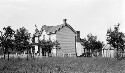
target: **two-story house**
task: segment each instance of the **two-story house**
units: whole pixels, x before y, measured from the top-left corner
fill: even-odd
[[[35,51],[38,51],[39,49],[39,44],[37,42],[39,39],[41,40],[45,39],[43,40],[59,41],[57,42],[61,45],[59,45],[61,49],[56,50],[55,47],[52,49],[51,53],[57,56],[77,56],[81,55],[81,51],[82,47],[79,47],[82,45],[79,43],[80,41],[79,42],[80,38],[80,33],[79,31],[75,31],[69,24],[68,25],[66,21],[67,21],[65,18],[63,21],[63,24],[55,26],[49,26],[43,25],[40,31],[34,34],[34,38],[36,42],[34,44],[35,48]]]
[[[40,39],[50,40],[53,41],[57,40],[60,44],[61,49],[57,50],[53,49],[52,52],[52,53],[56,53],[57,56],[62,56],[67,55],[71,56],[72,55],[76,56],[76,32],[70,25],[66,23],[66,19],[64,19],[63,22],[63,24],[55,26],[49,26],[43,25],[42,28],[43,32],[42,33]]]

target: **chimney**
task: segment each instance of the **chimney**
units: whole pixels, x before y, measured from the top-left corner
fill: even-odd
[[[77,42],[80,42],[80,31],[76,31],[77,33]]]
[[[67,19],[63,19],[63,24],[66,24]]]

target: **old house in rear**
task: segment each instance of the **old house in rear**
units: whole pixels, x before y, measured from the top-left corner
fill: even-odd
[[[102,57],[106,57],[115,58],[116,56],[116,52],[118,51],[109,44],[108,44],[106,45],[102,48]]]
[[[63,24],[55,26],[51,26],[43,25],[40,31],[38,32],[40,33],[36,33],[34,34],[35,38],[33,38],[37,41],[34,43],[35,49],[35,51],[39,51],[38,50],[41,52],[39,49],[40,47],[39,48],[39,43],[36,42],[39,40],[44,40],[42,39],[46,40],[50,40],[54,42],[54,41],[58,41],[60,47],[61,48],[57,50],[57,48],[55,47],[52,48],[51,54],[54,56],[71,56],[69,57],[74,56],[78,56],[82,54],[82,52],[81,52],[83,47],[82,46],[80,42],[80,31],[75,31],[66,21],[68,20],[64,19],[63,22]]]
[[[63,22],[63,24],[55,26],[49,26],[43,25],[42,27],[43,31],[41,35],[40,39],[51,40],[52,41],[56,41],[57,40],[60,44],[60,48],[62,48],[57,50],[55,49],[56,47],[52,49],[52,51],[53,55],[60,56],[67,56],[65,55],[70,56],[76,56],[76,32],[70,25],[66,23],[66,19],[64,19]]]

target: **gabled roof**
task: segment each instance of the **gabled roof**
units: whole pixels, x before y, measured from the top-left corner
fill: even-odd
[[[70,25],[66,23],[67,24],[63,24],[55,26],[49,26],[43,25],[42,27],[43,31],[44,29],[46,33],[49,34],[55,33],[59,31],[61,29],[66,26],[69,27],[76,35],[76,32]]]
[[[43,30],[44,28],[45,32],[47,32],[54,26],[49,26],[43,25],[42,28]]]
[[[106,45],[101,49],[109,50],[107,49],[111,50],[115,50],[114,49],[110,44],[106,44],[108,45]]]

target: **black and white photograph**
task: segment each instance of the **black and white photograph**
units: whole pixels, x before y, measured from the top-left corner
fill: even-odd
[[[125,0],[0,0],[0,73],[125,73]]]

